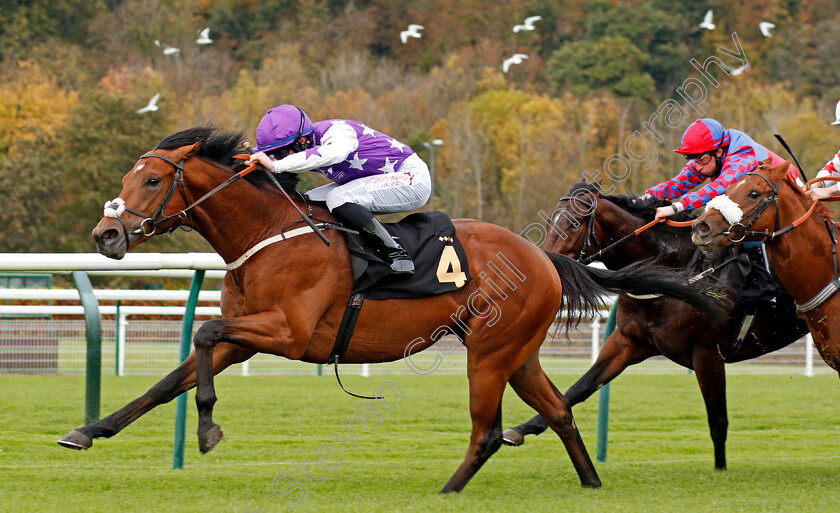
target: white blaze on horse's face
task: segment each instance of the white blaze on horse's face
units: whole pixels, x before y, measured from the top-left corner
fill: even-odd
[[[145,168],[145,163],[143,163],[136,167],[133,171],[135,173],[139,172],[144,166]]]

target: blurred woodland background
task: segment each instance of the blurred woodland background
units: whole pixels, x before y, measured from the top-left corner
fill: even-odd
[[[840,127],[830,125],[840,93],[840,2],[827,0],[707,1],[667,0],[616,1],[508,0],[306,0],[1,0],[0,13],[0,252],[95,252],[89,233],[101,215],[103,203],[119,194],[121,179],[141,154],[176,130],[211,123],[225,130],[242,130],[251,141],[259,118],[273,105],[294,102],[314,119],[353,118],[404,141],[429,163],[429,150],[422,143],[442,138],[435,155],[435,194],[428,208],[500,224],[516,232],[541,218],[585,171],[603,170],[605,158],[625,152],[624,142],[657,112],[670,98],[686,111],[678,127],[655,124],[664,141],[647,138],[658,160],[647,169],[635,160],[627,179],[615,184],[617,191],[641,193],[648,187],[675,174],[685,161],[672,150],[690,121],[707,116],[745,132],[783,157],[788,156],[772,135],[782,133],[811,177],[840,147]],[[717,55],[734,69],[741,64],[721,56],[719,46],[734,51],[733,31],[738,37],[751,67],[736,75],[713,68],[719,86],[714,88],[690,62]],[[138,248],[144,251],[211,251],[198,235],[179,232],[172,239],[160,238]],[[699,115],[676,91],[690,76],[705,82],[708,92]],[[411,23],[423,25],[422,37],[401,42],[399,33]],[[504,74],[501,62],[518,52],[529,56]],[[529,16],[541,16],[533,31],[511,29]],[[157,93],[161,93],[157,112],[135,113]],[[714,10],[714,31],[698,27],[708,9]],[[198,46],[196,38],[208,26],[213,43]],[[758,23],[773,22],[772,38],[762,35]],[[303,189],[325,182],[308,172]],[[181,50],[167,56],[155,40]]]

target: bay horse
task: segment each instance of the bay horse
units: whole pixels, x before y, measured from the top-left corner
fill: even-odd
[[[58,443],[71,449],[89,449],[96,437],[111,437],[155,406],[168,402],[195,385],[200,453],[211,451],[223,436],[211,416],[216,398],[213,377],[227,367],[261,352],[312,363],[327,363],[353,284],[350,256],[342,235],[336,230],[321,231],[331,244],[326,245],[302,224],[301,212],[327,223],[336,223],[324,205],[307,203],[296,191],[298,175],[282,174],[277,177],[284,191],[277,190],[270,174],[235,172],[244,141],[241,133],[222,133],[213,127],[196,127],[170,135],[137,161],[123,178],[120,197],[106,204],[105,215],[92,232],[100,253],[117,260],[156,233],[169,232],[179,226],[197,230],[228,264],[220,302],[223,318],[205,321],[194,337],[194,348],[187,360],[141,396],[109,416],[66,434]],[[501,444],[501,398],[507,382],[525,402],[545,417],[564,444],[584,487],[600,487],[601,483],[580,436],[567,403],[542,370],[537,351],[561,306],[592,313],[605,289],[669,292],[711,312],[715,305],[677,280],[654,269],[637,268],[624,272],[594,272],[572,260],[556,254],[549,254],[502,227],[474,220],[454,220],[473,279],[454,292],[418,299],[368,300],[359,315],[353,339],[342,361],[350,363],[374,363],[398,360],[434,344],[433,330],[458,335],[466,347],[472,431],[466,457],[440,492],[460,491]],[[271,237],[282,241],[262,246]]]
[[[726,395],[725,364],[751,359],[772,352],[797,340],[806,332],[790,311],[779,311],[775,308],[758,308],[751,335],[744,344],[732,345],[745,311],[730,301],[724,315],[714,318],[706,318],[685,303],[668,298],[642,299],[622,295],[618,298],[615,330],[606,338],[594,365],[564,393],[571,406],[584,401],[630,366],[659,355],[694,371],[704,400],[714,451],[715,469],[726,469],[725,444],[728,426]],[[610,249],[609,245],[631,234],[653,220],[653,209],[668,202],[656,199],[639,199],[632,195],[602,195],[592,183],[582,182],[573,186],[567,195],[560,200],[547,224],[547,236],[543,249],[586,261],[598,256],[608,269],[621,269],[631,263],[656,258],[665,265],[695,275],[710,266],[718,269],[699,283],[733,300],[738,294],[735,283],[736,265],[721,265],[728,257],[728,250],[721,250],[703,260],[696,259],[697,248],[691,241],[690,229],[656,224]],[[548,425],[539,415],[527,422],[503,432],[504,441],[510,445],[522,445],[525,435],[542,433]],[[677,219],[685,219],[689,214],[680,214]]]
[[[836,236],[830,211],[820,202],[814,202],[786,177],[789,162],[773,167],[768,159],[728,189],[716,208],[710,208],[692,224],[693,241],[706,251],[722,246],[729,246],[751,240],[765,240],[768,256],[782,283],[793,296],[798,306],[799,313],[806,321],[820,355],[829,366],[840,373],[840,296],[832,293],[837,290]]]

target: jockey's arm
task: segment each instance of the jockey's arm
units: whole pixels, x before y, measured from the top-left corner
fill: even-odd
[[[670,180],[661,183],[647,190],[644,196],[650,196],[662,199],[675,198],[681,196],[685,193],[701,183],[705,178],[695,169],[693,161],[691,161],[685,165],[677,176]],[[656,219],[671,216],[684,209],[680,203],[674,203],[674,206],[666,206],[657,208],[655,214]]]
[[[828,161],[820,171],[816,175],[817,178],[828,176],[836,176],[840,175],[840,152],[838,152],[832,160]],[[830,181],[825,181],[821,182],[817,182],[811,185],[812,188],[829,187],[836,184],[838,182]]]
[[[731,185],[744,176],[747,172],[754,171],[760,164],[755,155],[755,151],[750,147],[744,147],[726,156],[723,161],[721,171],[717,178],[696,191],[686,194],[680,201],[684,210],[689,210],[706,205],[713,198],[723,194]]]
[[[357,150],[359,144],[357,136],[353,128],[343,121],[336,121],[323,134],[320,145],[301,152],[291,154],[282,159],[274,161],[274,172],[292,172],[297,173],[326,167],[337,164],[346,160],[352,152]]]
[[[689,161],[682,169],[678,175],[671,179],[656,185],[646,191],[644,195],[663,199],[676,198],[681,196],[703,182],[705,179],[694,167],[693,161]]]

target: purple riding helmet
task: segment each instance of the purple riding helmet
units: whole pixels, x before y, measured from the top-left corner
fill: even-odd
[[[306,145],[301,145],[298,141],[299,137],[311,134],[314,130],[314,125],[306,114],[299,108],[290,104],[284,104],[268,110],[258,125],[256,133],[257,151],[265,152],[274,159],[285,157],[289,150],[301,151],[312,145],[311,138]]]

